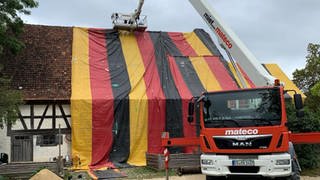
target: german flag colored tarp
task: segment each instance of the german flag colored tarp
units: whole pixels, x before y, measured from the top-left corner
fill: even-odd
[[[126,163],[139,166],[146,164],[146,153],[162,154],[163,150],[161,146],[161,133],[165,131],[169,132],[171,137],[193,137],[197,135],[197,130],[194,126],[190,126],[187,121],[187,110],[189,100],[194,96],[198,96],[207,91],[231,90],[241,88],[240,81],[236,74],[234,69],[222,56],[208,34],[201,29],[197,29],[190,33],[146,32],[122,32],[105,29],[73,28],[72,87],[71,105],[72,125],[72,156],[81,159],[75,168],[86,169],[94,169],[111,166],[115,163]],[[292,83],[285,75],[277,65],[264,65],[270,74],[279,78],[291,87]],[[170,148],[171,153],[183,152],[188,153],[195,151],[193,147],[186,148]],[[241,74],[244,78],[247,87],[256,87],[240,66]]]
[[[168,131],[174,137],[196,136],[196,128],[187,124],[187,105],[192,96],[198,96],[205,91],[227,90],[239,88],[236,79],[207,33],[199,29],[189,33],[145,32],[136,32],[132,33],[101,29],[74,28],[73,34],[72,85],[71,110],[72,118],[72,154],[80,159],[79,168],[84,169],[109,166],[111,162],[124,162],[134,165],[146,165],[145,153],[162,153],[161,140],[161,132]],[[180,149],[170,150],[174,152],[193,152],[192,148]]]
[[[281,69],[277,64],[262,64],[269,73],[271,75],[276,78],[282,80],[280,81],[284,83],[284,89],[287,90],[294,90],[298,93],[302,95],[303,98],[307,98],[306,97],[300,89],[293,83]],[[294,93],[294,92],[288,92],[288,93],[292,98]]]

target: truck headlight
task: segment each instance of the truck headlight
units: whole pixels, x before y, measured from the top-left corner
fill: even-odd
[[[201,162],[201,164],[208,165],[213,165],[213,161],[209,159],[202,159]]]
[[[276,165],[289,165],[290,163],[290,159],[279,159],[281,160],[276,160]]]

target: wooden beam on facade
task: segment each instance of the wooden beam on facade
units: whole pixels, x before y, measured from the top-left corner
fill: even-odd
[[[40,129],[44,119],[45,119],[45,116],[49,107],[49,104],[48,104],[45,109],[41,117],[41,119],[38,125],[37,129]]]
[[[57,134],[59,133],[59,129],[38,129],[40,130],[35,129],[33,130],[11,130],[10,135],[40,135],[53,134]],[[71,133],[71,129],[66,128],[62,128],[61,130],[61,134],[69,134]]]
[[[69,123],[66,115],[61,104],[59,104],[59,108],[63,118],[67,127],[67,128],[71,129],[71,127]]]
[[[19,110],[18,115],[19,119],[21,122],[22,126],[19,130],[15,129],[11,129],[14,127],[12,125],[8,125],[7,128],[7,136],[18,135],[35,135],[54,134],[58,134],[58,128],[56,128],[56,123],[57,119],[63,119],[66,125],[66,128],[61,129],[62,134],[70,134],[71,132],[71,127],[68,118],[72,117],[70,116],[72,115],[66,115],[66,114],[63,108],[62,104],[58,103],[59,104],[46,104],[44,111],[41,116],[39,116],[35,115],[35,110],[36,108],[34,104],[30,104],[30,115],[24,116],[22,114]],[[47,127],[43,127],[43,122],[44,120],[48,120],[52,121],[51,127]],[[52,105],[52,114],[48,116],[47,117],[47,113],[51,105]],[[57,116],[57,107],[59,107],[61,114]],[[38,123],[36,127],[35,120],[36,119],[40,119],[39,123]],[[29,129],[27,128],[26,122],[31,125]],[[31,122],[27,122],[27,120],[29,121]]]
[[[52,129],[56,129],[56,104],[52,104]]]
[[[20,120],[23,126],[24,130],[27,130],[28,129],[24,120],[20,111],[19,110],[18,115]]]
[[[33,129],[34,129],[34,105],[30,105],[30,128]]]
[[[64,118],[64,117],[63,115],[57,115],[54,117],[59,118]],[[42,118],[42,114],[41,116],[36,116],[35,114],[34,119],[37,119]],[[32,118],[30,117],[32,116],[23,116],[23,118],[28,119]],[[53,118],[53,116],[51,115],[47,116],[44,117],[46,118]],[[66,115],[65,118],[66,116],[68,118],[72,116],[70,115]]]

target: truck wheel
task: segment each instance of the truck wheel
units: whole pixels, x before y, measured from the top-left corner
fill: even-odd
[[[292,162],[292,175],[286,178],[288,179],[285,180],[300,180],[300,171],[297,163],[294,159]]]
[[[292,166],[292,172],[291,176],[287,177],[286,180],[300,180],[300,174],[301,170],[297,157],[296,159],[296,154],[292,142],[289,142],[289,152],[291,156]]]
[[[206,179],[207,180],[224,180],[227,179],[223,176],[208,176],[207,174]]]
[[[292,162],[292,174],[288,177],[281,178],[279,179],[286,180],[300,180],[300,170],[298,165],[296,161],[294,159]]]

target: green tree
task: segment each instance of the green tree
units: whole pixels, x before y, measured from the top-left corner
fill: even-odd
[[[16,53],[17,53],[24,47],[23,43],[18,40],[17,37],[22,31],[23,29],[23,21],[20,17],[19,14],[25,14],[29,16],[30,12],[29,8],[33,8],[38,6],[38,3],[34,0],[0,0],[0,53],[2,53],[4,49],[4,48],[8,48],[11,52]]]
[[[22,14],[29,15],[30,13],[30,8],[34,8],[38,6],[38,2],[35,0],[0,0],[0,126],[2,128],[4,123],[11,123],[16,120],[17,112],[17,107],[21,102],[21,94],[18,92],[10,89],[10,77],[5,76],[3,72],[4,67],[3,64],[3,58],[1,58],[5,52],[16,54],[24,47],[24,44],[20,41],[18,39],[19,34],[23,31],[23,20],[18,16]]]
[[[307,48],[308,54],[306,57],[306,67],[299,70],[297,68],[293,74],[293,80],[296,85],[302,90],[306,93],[308,93],[309,92],[311,87],[313,87],[316,83],[320,82],[320,45],[318,44],[314,44],[310,43]]]
[[[320,131],[320,107],[319,109],[320,95],[319,91],[320,89],[320,45],[310,43],[307,48],[308,54],[306,57],[306,66],[300,70],[296,70],[293,74],[294,79],[293,80],[295,83],[307,96],[305,100],[305,109],[304,107],[305,115],[303,118],[297,118],[295,115],[295,111],[291,103],[287,103],[287,112],[289,123],[288,122],[289,128],[292,132],[309,132]],[[320,163],[320,145],[294,145],[302,168],[312,168],[319,167]]]
[[[320,45],[318,44],[314,44],[310,43],[307,48],[308,54],[306,58],[307,59],[305,67],[299,70],[295,70],[293,74],[293,80],[296,85],[307,95],[307,100],[306,98],[305,104],[311,111],[316,112],[320,110],[319,104],[320,100],[320,96],[318,96],[313,94],[317,94],[316,92],[312,93],[311,88],[314,87],[316,88],[312,91],[316,91],[318,86],[317,83],[320,83]]]
[[[306,115],[302,118],[297,118],[295,109],[292,103],[292,101],[288,101],[286,104],[286,110],[288,118],[288,129],[294,133],[303,132],[313,132],[320,131],[320,122],[319,115],[320,117],[320,112],[315,113],[309,110],[306,106],[304,110]],[[303,169],[307,169],[312,168],[319,167],[320,163],[320,146],[317,144],[309,144],[307,145],[304,144],[300,145],[294,145],[298,158],[300,164],[302,168]]]
[[[318,82],[318,83],[314,85],[311,89],[311,93],[313,96],[320,97],[320,82]]]
[[[7,78],[0,78],[0,128],[3,128],[4,123],[9,124],[7,123],[11,124],[14,123],[17,118],[18,106],[19,105],[22,103],[21,96],[20,92],[16,91],[10,89],[10,80]]]

